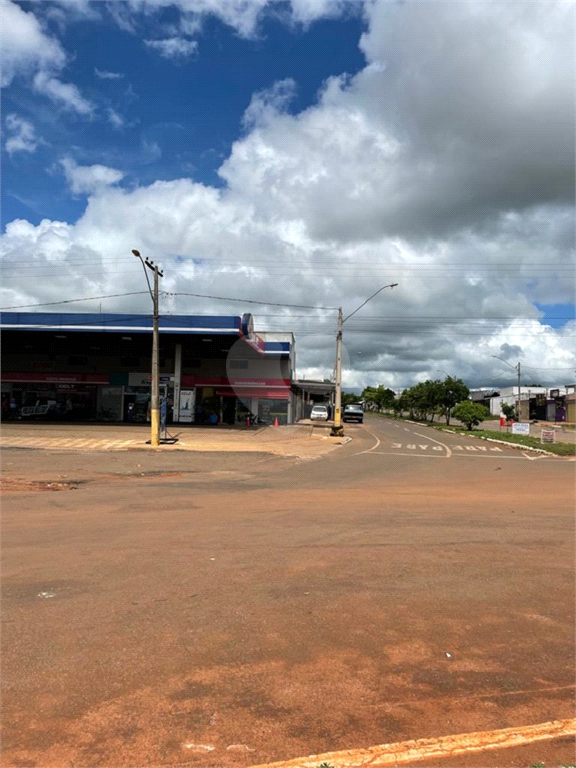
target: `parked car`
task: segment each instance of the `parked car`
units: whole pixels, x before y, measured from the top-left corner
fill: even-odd
[[[344,406],[343,415],[343,421],[348,422],[355,421],[359,423],[363,423],[363,410],[361,406],[356,404],[349,404]]]
[[[314,405],[311,411],[310,419],[315,420],[328,421],[328,411],[326,406],[320,405]]]

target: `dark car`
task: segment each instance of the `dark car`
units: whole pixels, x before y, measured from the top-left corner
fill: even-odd
[[[363,422],[363,410],[361,406],[356,404],[349,404],[344,407],[343,414],[343,421],[348,422],[355,421],[361,423]]]

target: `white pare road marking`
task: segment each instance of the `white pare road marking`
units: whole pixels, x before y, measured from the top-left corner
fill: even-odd
[[[360,455],[374,451],[379,446],[381,442],[379,438],[370,430],[365,427],[363,428],[376,440],[376,444],[371,448],[361,452],[355,455]]]
[[[425,759],[436,759],[470,753],[487,751],[525,745],[540,741],[566,737],[574,737],[576,733],[576,717],[565,720],[556,720],[534,725],[416,740],[380,745],[365,749],[356,749],[313,755],[307,757],[255,766],[251,768],[317,768],[322,763],[327,763],[335,768],[386,768]]]
[[[419,433],[412,433],[414,434],[435,443],[438,445],[442,446],[446,451],[446,458],[450,458],[452,454],[452,452],[449,446],[440,442],[440,441],[435,440],[427,435],[423,435]]]

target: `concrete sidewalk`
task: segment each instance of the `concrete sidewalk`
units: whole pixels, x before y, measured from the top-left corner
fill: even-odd
[[[146,424],[67,424],[16,421],[3,423],[0,435],[0,448],[43,449],[65,451],[108,451],[139,450],[229,452],[257,452],[304,458],[317,458],[342,444],[342,439],[329,437],[330,425],[301,424],[275,427],[243,428],[223,427],[197,427],[186,425],[171,425],[167,431],[176,442],[163,444],[158,448],[152,448],[147,442],[150,438],[150,427]]]

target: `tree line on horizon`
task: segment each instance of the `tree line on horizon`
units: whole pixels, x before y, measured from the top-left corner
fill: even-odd
[[[426,380],[406,389],[398,397],[393,390],[382,385],[375,387],[365,387],[361,395],[357,396],[349,393],[343,393],[343,404],[363,401],[370,410],[393,412],[397,417],[407,412],[410,418],[427,421],[429,417],[432,422],[437,414],[445,418],[447,426],[455,408],[461,403],[469,399],[470,390],[462,379],[449,376],[442,380]]]

